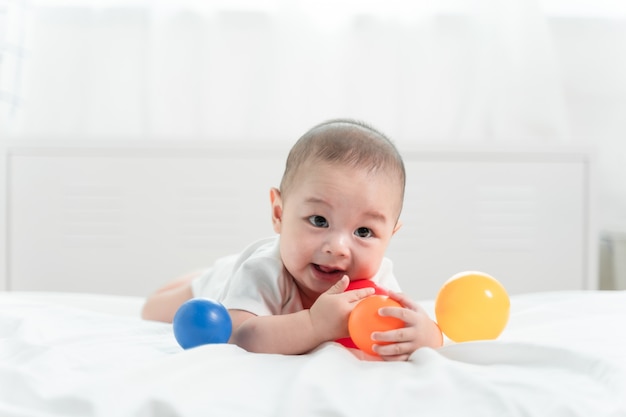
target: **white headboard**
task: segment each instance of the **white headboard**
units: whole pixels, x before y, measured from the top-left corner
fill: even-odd
[[[6,151],[5,208],[3,241],[6,268],[0,277],[0,289],[87,292],[144,295],[178,275],[211,264],[217,257],[237,252],[254,239],[273,234],[270,221],[269,188],[278,185],[290,144],[223,142],[188,145],[165,144],[160,146],[133,143],[102,146],[9,147]],[[443,282],[452,275],[463,270],[481,270],[496,276],[511,293],[596,287],[596,238],[593,223],[590,156],[583,151],[432,148],[401,148],[406,164],[408,177],[402,229],[395,236],[388,254],[394,261],[396,273],[405,291],[417,299],[433,298]]]

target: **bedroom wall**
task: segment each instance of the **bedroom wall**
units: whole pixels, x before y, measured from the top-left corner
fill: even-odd
[[[554,34],[555,48],[558,54],[563,77],[564,93],[571,135],[570,143],[587,145],[596,150],[597,159],[598,181],[599,224],[604,231],[626,230],[626,163],[626,117],[626,51],[626,17],[618,15],[611,16],[595,16],[588,18],[580,17],[555,19],[551,25]]]
[[[484,147],[491,146],[587,147],[595,155],[594,175],[596,218],[599,230],[614,231],[626,229],[626,164],[622,163],[626,150],[626,76],[626,12],[620,1],[581,1],[475,0],[471,2],[442,1],[434,3],[386,2],[385,8],[369,2],[268,1],[264,2],[101,2],[97,4],[59,0],[27,1],[0,2],[0,134],[4,146],[73,146],[89,143],[193,143],[220,140],[242,140],[291,142],[312,124],[331,117],[344,116],[365,119],[386,132],[402,146],[420,145]]]

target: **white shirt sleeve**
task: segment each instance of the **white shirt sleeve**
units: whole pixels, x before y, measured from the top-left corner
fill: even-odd
[[[284,295],[279,284],[281,276],[282,265],[279,259],[255,256],[246,260],[234,272],[228,283],[222,302],[227,309],[245,310],[258,316],[282,314],[283,299]]]
[[[382,262],[379,270],[372,280],[381,288],[395,292],[401,292],[401,288],[398,282],[393,273],[393,265],[391,260],[385,257]]]
[[[192,290],[195,297],[206,297],[220,302],[228,309],[244,310],[259,316],[287,314],[299,311],[303,309],[297,287],[290,276],[284,270],[279,251],[279,241],[277,236],[272,238],[256,242],[239,255],[223,258],[216,262],[214,266],[199,278],[192,282]],[[400,286],[394,275],[392,262],[385,257],[378,272],[372,279],[376,284],[385,289],[397,292],[401,291]]]
[[[195,297],[203,297],[212,299],[220,302],[228,309],[244,310],[259,316],[284,314],[302,310],[302,306],[295,284],[291,278],[284,272],[282,263],[280,259],[278,237],[274,237],[255,242],[240,254],[218,260],[215,265],[199,278],[192,282],[192,290]]]

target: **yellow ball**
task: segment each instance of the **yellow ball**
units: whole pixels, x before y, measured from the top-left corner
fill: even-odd
[[[510,309],[510,299],[505,289],[496,279],[485,273],[469,271],[457,274],[452,277],[442,286],[435,300],[435,312],[437,323],[444,334],[453,341],[458,342],[496,339],[504,329],[508,321]]]

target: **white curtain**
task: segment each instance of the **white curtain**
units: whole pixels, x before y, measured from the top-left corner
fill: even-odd
[[[0,137],[19,142],[25,138],[41,143],[65,141],[140,140],[144,141],[229,140],[293,140],[311,125],[333,117],[352,117],[368,121],[399,142],[445,144],[586,145],[597,151],[597,183],[600,206],[600,225],[626,227],[626,116],[626,2],[619,0],[459,0],[202,0],[0,0]]]
[[[76,137],[86,140],[112,137],[179,140],[190,139],[293,139],[310,125],[331,117],[353,117],[369,121],[399,141],[446,142],[567,142],[568,130],[557,62],[544,16],[534,0],[475,0],[468,2],[416,2],[394,1],[383,2],[278,1],[250,2],[179,2],[173,0],[156,2],[51,2],[32,2],[24,26],[26,52],[19,87],[7,93],[19,95],[19,107],[14,110],[10,124],[11,134],[54,139]]]
[[[0,0],[0,139],[7,134],[9,121],[13,120],[16,116],[20,98],[21,77],[23,73],[25,22],[27,11],[26,1],[22,0],[11,1],[5,0]]]

